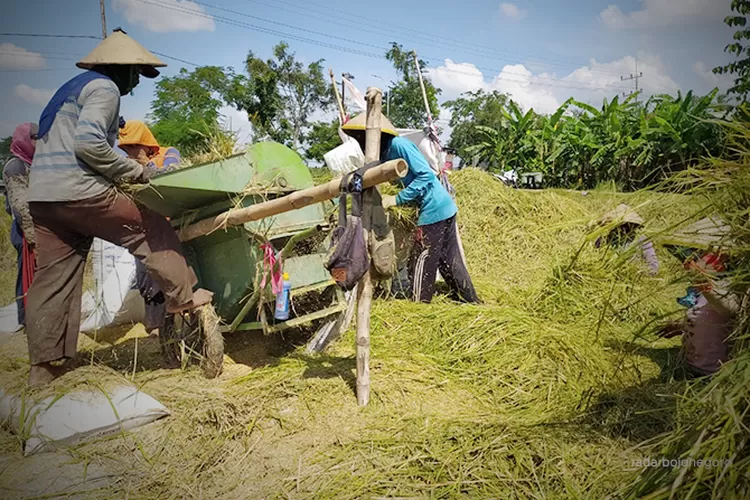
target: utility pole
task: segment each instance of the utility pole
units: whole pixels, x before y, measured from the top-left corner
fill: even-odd
[[[105,7],[104,0],[100,0],[100,11],[101,15],[102,31],[102,38],[106,40],[107,34],[106,22]]]
[[[638,71],[638,62],[636,58],[635,65],[635,75],[631,73],[628,78],[621,76],[621,81],[625,81],[634,80],[635,85],[636,101],[638,101],[639,83],[638,85],[639,79],[643,77],[643,73]],[[623,96],[630,95],[623,92]]]
[[[390,117],[390,92],[388,91],[384,93],[386,100],[386,116]],[[372,74],[372,76],[379,79],[383,81],[386,87],[387,87],[388,84],[386,80],[382,77],[378,75],[374,74]]]

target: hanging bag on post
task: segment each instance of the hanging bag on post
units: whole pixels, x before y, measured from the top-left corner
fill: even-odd
[[[352,215],[346,216],[347,195],[343,194],[340,199],[339,206],[339,218],[338,227],[333,231],[330,248],[325,266],[338,286],[345,291],[352,290],[367,271],[370,265],[370,258],[362,218],[362,174],[358,171],[345,177],[342,181],[342,192],[351,193],[352,203]]]
[[[396,256],[395,237],[389,225],[386,213],[382,205],[382,198],[377,188],[371,188],[364,193],[364,221],[369,221],[368,236],[368,241],[372,264],[373,279],[378,281],[387,280],[394,276],[396,269]]]

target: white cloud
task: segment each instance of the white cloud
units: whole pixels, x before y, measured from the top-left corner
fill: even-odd
[[[650,27],[660,27],[698,20],[712,22],[720,22],[728,13],[729,2],[720,2],[716,0],[641,0],[642,9],[625,14],[618,5],[611,4],[600,13],[600,19],[605,25],[614,30]]]
[[[693,67],[694,72],[700,77],[701,81],[713,88],[718,87],[720,91],[725,91],[733,85],[733,76],[725,74],[722,75],[714,74],[711,68],[708,68],[704,63],[699,61],[694,64]]]
[[[632,90],[634,86],[634,80],[621,81],[620,77],[635,76],[635,69],[637,63],[638,73],[644,73],[638,82],[643,94],[672,93],[679,89],[679,85],[671,78],[666,67],[659,57],[648,53],[640,52],[637,59],[631,55],[608,63],[600,63],[592,58],[590,65],[579,68],[563,79],[570,82],[579,83],[592,88],[594,94],[598,97],[611,96],[615,93]]]
[[[480,90],[505,92],[524,109],[532,108],[539,113],[550,113],[557,109],[562,102],[571,96],[579,100],[598,106],[605,97],[610,99],[617,95],[632,90],[634,81],[621,81],[620,76],[628,76],[635,71],[636,57],[627,56],[618,60],[606,63],[600,63],[595,60],[563,77],[542,73],[535,74],[522,64],[506,65],[499,74],[486,77],[477,67],[470,63],[457,63],[447,58],[443,65],[430,69],[428,73],[434,85],[443,90],[442,98],[446,100],[454,99],[463,92]],[[643,78],[639,82],[639,86],[646,95],[675,92],[680,86],[669,76],[668,70],[659,57],[646,53],[639,53],[638,58],[638,71],[643,73]],[[441,114],[441,120],[449,115]]]
[[[533,84],[535,76],[522,65],[506,65],[501,72],[493,77],[491,81],[487,81],[481,71],[471,63],[456,63],[447,58],[444,65],[429,70],[429,75],[434,85],[443,91],[441,97],[447,100],[454,99],[464,92],[480,90],[491,91],[495,90],[509,95],[525,109],[534,108],[537,112],[546,113],[554,111],[559,105],[557,98],[546,88]],[[441,119],[445,117],[441,112]]]
[[[518,20],[523,19],[526,15],[526,11],[521,9],[516,5],[512,3],[501,3],[499,8],[502,13],[506,16]]]
[[[137,0],[113,0],[114,9],[117,13],[122,13],[130,24],[141,25],[153,32],[204,31],[215,31],[215,20],[199,5],[189,0],[158,0],[158,2],[148,3]]]
[[[46,106],[54,94],[55,90],[40,89],[36,89],[24,84],[20,84],[15,87],[15,95],[29,103],[38,105],[42,107]]]
[[[220,109],[219,112],[223,118],[225,126],[237,134],[237,146],[243,146],[251,143],[253,135],[252,130],[252,126],[249,120],[246,112],[237,109],[231,106],[227,106]]]
[[[29,51],[23,48],[10,43],[2,43],[0,46],[0,69],[7,70],[35,70],[44,68],[46,65],[46,60],[41,54]]]

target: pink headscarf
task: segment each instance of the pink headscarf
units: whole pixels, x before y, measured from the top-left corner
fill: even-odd
[[[37,132],[39,127],[31,123],[23,123],[16,128],[13,134],[10,150],[17,157],[26,163],[31,164],[33,159],[35,148],[32,142],[31,136]]]

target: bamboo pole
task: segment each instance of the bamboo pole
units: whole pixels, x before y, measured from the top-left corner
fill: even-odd
[[[416,51],[413,51],[413,54],[422,94],[428,119],[428,124],[432,125],[433,121],[433,117],[432,117],[427,94],[417,56]],[[459,251],[463,263],[466,268],[467,264],[464,251],[460,234],[458,230],[458,226],[456,226],[456,236],[458,243]]]
[[[416,69],[419,80],[423,98],[428,118],[429,125],[432,125],[433,120],[425,87],[416,51],[414,49],[413,53]]]
[[[329,67],[329,73],[331,80],[333,90],[338,106],[340,123],[343,124],[346,116],[341,97],[338,91],[338,87],[336,85],[333,69]]]
[[[370,395],[370,374],[369,370],[370,348],[370,318],[373,290],[371,275],[369,269],[357,285],[357,304],[356,359],[357,371],[356,386],[357,398],[359,406],[365,406],[369,403]],[[380,150],[381,128],[380,119],[382,112],[382,91],[374,87],[367,88],[366,97],[367,107],[366,112],[365,159],[366,163],[380,160]],[[370,229],[369,222],[366,226],[366,230]]]
[[[181,241],[186,242],[210,233],[218,229],[234,226],[276,215],[335,198],[341,194],[341,184],[342,178],[338,177],[324,184],[310,188],[294,192],[288,195],[239,209],[234,209],[190,225],[183,228],[179,233]],[[370,188],[382,183],[389,182],[405,177],[408,171],[408,165],[404,160],[398,159],[383,163],[366,171],[363,176],[363,189]]]

